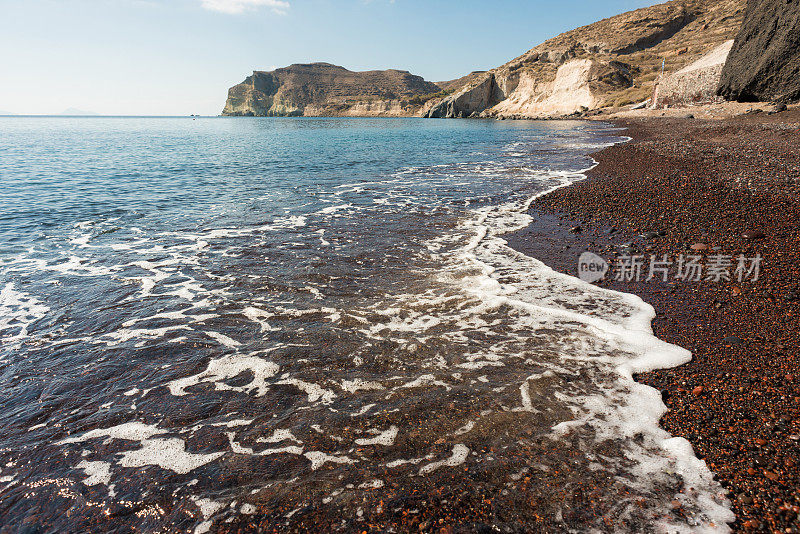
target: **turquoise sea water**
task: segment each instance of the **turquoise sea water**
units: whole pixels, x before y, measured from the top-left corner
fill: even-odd
[[[729,513],[716,482],[684,441],[673,439],[655,425],[663,407],[656,392],[629,380],[632,369],[683,362],[688,355],[653,338],[648,331],[652,310],[638,299],[601,290],[556,273],[506,247],[501,235],[531,223],[525,209],[533,196],[582,178],[593,151],[621,140],[620,133],[606,125],[586,122],[430,121],[412,119],[0,118],[0,425],[0,524],[46,532],[131,531],[368,530],[408,530],[444,517],[457,529],[515,531],[607,528],[609,521],[623,530],[723,529]],[[679,515],[670,503],[677,498],[685,505]]]

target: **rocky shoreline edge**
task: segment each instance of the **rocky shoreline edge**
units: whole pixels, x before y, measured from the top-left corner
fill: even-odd
[[[633,141],[611,147],[592,155],[599,163],[584,180],[536,200],[530,209],[535,222],[525,229],[506,236],[509,245],[561,272],[577,276],[579,255],[589,250],[613,266],[601,286],[640,296],[657,310],[652,330],[659,338],[692,351],[694,360],[680,367],[641,374],[636,379],[661,391],[668,410],[661,425],[673,435],[687,438],[728,492],[737,521],[730,526],[737,532],[800,533],[800,367],[798,363],[800,300],[800,154],[800,110],[770,114],[756,113],[720,120],[661,118],[633,118],[614,121]],[[641,279],[616,280],[617,266],[635,256],[642,256]],[[677,271],[691,255],[706,269],[683,280],[677,279]],[[664,262],[654,278],[648,281],[651,258]],[[738,258],[746,258],[746,270],[737,274]],[[752,258],[762,258],[755,281]],[[730,258],[732,262],[714,270],[721,258]]]

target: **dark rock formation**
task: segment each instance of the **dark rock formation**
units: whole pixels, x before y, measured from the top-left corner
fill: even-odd
[[[767,101],[788,102],[800,100],[800,0],[748,0],[744,21],[724,68],[718,93],[729,100],[748,101]]]

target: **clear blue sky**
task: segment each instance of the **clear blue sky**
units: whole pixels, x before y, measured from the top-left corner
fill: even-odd
[[[216,0],[0,0],[0,112],[47,114],[74,108],[105,114],[217,114],[223,109],[227,88],[253,72],[300,62],[325,61],[356,70],[395,68],[410,71],[432,81],[453,79],[469,72],[497,67],[557,33],[632,9],[654,4],[657,0]]]

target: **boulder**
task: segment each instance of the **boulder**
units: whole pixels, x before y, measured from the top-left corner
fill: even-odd
[[[800,100],[800,2],[796,0],[748,0],[743,24],[723,70],[718,93],[728,100],[792,102]]]

